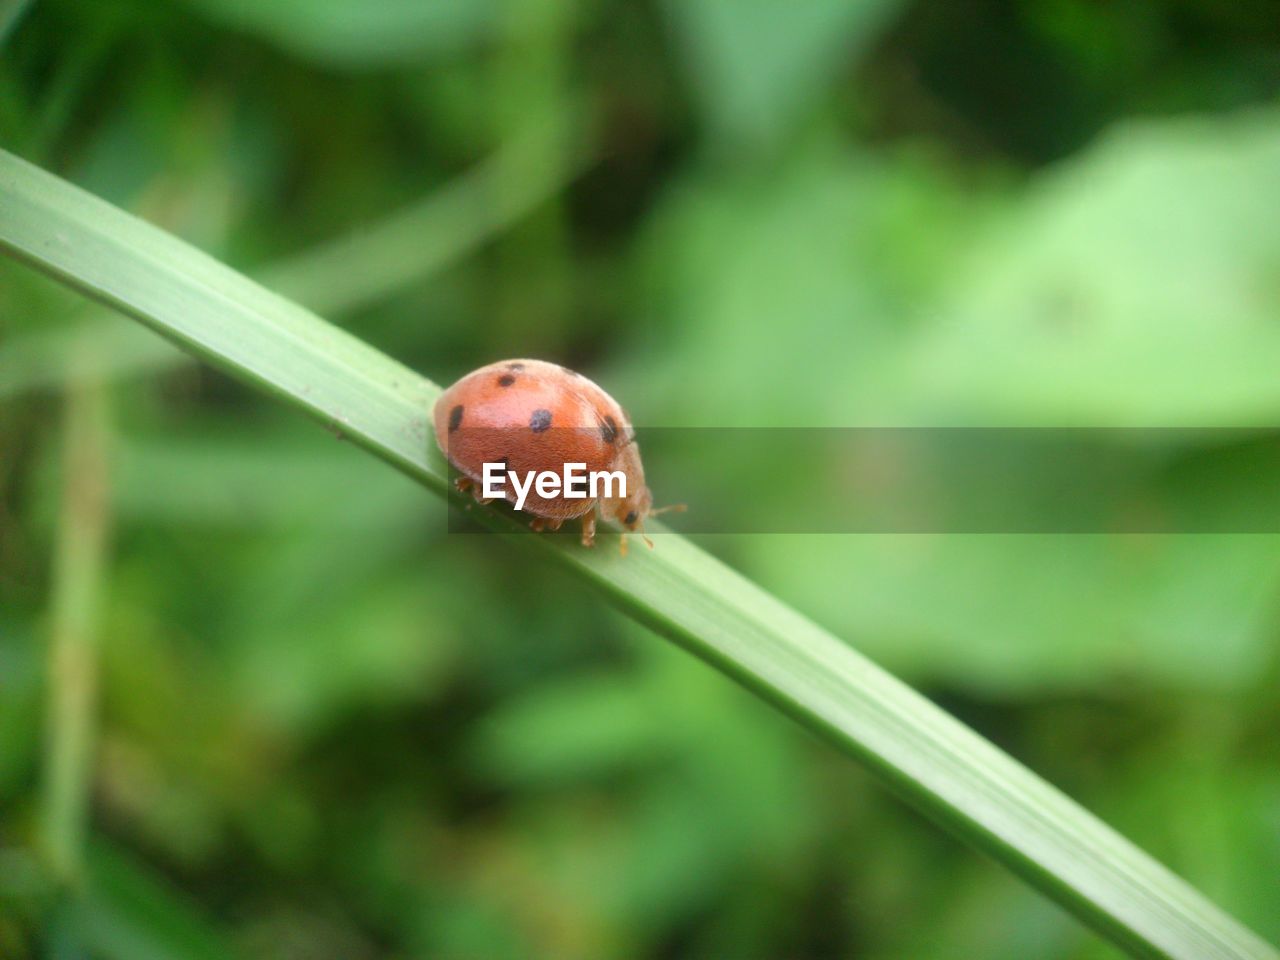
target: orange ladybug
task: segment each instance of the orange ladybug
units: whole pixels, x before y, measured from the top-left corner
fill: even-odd
[[[471,372],[445,390],[435,404],[433,416],[437,445],[462,476],[454,482],[459,490],[471,490],[478,501],[485,504],[499,495],[534,516],[533,530],[556,530],[568,519],[581,518],[583,546],[593,546],[597,516],[615,519],[630,531],[638,531],[646,517],[655,513],[631,422],[622,407],[599,386],[581,374],[542,360],[521,359],[496,362]]]

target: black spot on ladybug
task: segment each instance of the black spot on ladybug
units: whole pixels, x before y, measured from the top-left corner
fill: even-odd
[[[600,429],[601,434],[606,443],[612,444],[616,440],[618,433],[618,428],[615,420],[610,415],[606,415],[603,419]]]
[[[497,380],[499,386],[504,387],[509,387],[515,383],[516,378],[510,374],[505,374]]]
[[[448,424],[448,432],[453,432],[458,429],[462,420],[464,409],[464,405],[456,405],[450,412]]]
[[[535,433],[539,433],[543,432],[549,428],[552,421],[551,411],[541,408],[533,411],[529,423],[531,430]]]
[[[526,366],[522,363],[518,362],[514,362],[507,365],[506,369],[517,371],[523,370]]]
[[[626,525],[632,525],[637,521],[638,517],[636,511],[629,511],[623,520]]]

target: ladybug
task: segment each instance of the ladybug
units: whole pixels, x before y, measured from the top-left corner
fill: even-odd
[[[565,520],[577,518],[581,520],[583,546],[593,546],[597,516],[616,520],[628,530],[638,532],[645,518],[655,513],[630,419],[618,403],[589,378],[555,364],[529,358],[495,362],[467,374],[444,391],[434,406],[433,419],[438,447],[461,475],[454,484],[461,491],[470,489],[481,504],[494,498],[481,496],[486,462],[495,474],[512,479],[502,485],[504,498],[535,517],[531,525],[535,531],[559,529]],[[584,464],[586,472],[610,471],[622,474],[626,482],[596,490],[598,497],[570,497],[549,488],[543,496],[526,480],[523,497],[516,492],[519,479],[548,471],[561,474],[567,464]]]

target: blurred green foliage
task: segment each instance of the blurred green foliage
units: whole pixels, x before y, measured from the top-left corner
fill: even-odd
[[[791,426],[884,424],[1271,425],[1280,413],[1280,18],[1270,0],[1029,0],[1021,4],[830,0],[478,0],[86,2],[0,4],[0,143],[254,273],[442,383],[500,356],[545,356],[584,369],[623,399],[640,425]],[[0,264],[0,956],[351,958],[377,957],[1104,957],[1113,953],[1051,905],[918,819],[846,762],[711,672],[598,604],[574,583],[485,537],[446,537],[441,512],[409,482],[14,263]],[[1279,545],[1275,537],[801,536],[710,537],[709,546],[906,678],[1094,810],[1272,940],[1280,938]],[[109,385],[109,529],[97,623],[101,655],[85,891],[68,902],[56,895],[41,842],[51,597],[55,596],[67,357],[87,343]],[[729,480],[731,464],[708,463],[680,477],[651,464],[661,500],[722,496],[741,509],[804,493],[805,474],[838,465],[777,463],[776,473]],[[1206,507],[1230,498],[1229,477],[1205,479]]]

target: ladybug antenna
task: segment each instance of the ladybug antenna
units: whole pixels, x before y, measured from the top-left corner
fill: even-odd
[[[651,510],[649,512],[651,516],[654,516],[669,512],[686,512],[688,508],[687,504],[682,503],[678,504],[674,504]]]

